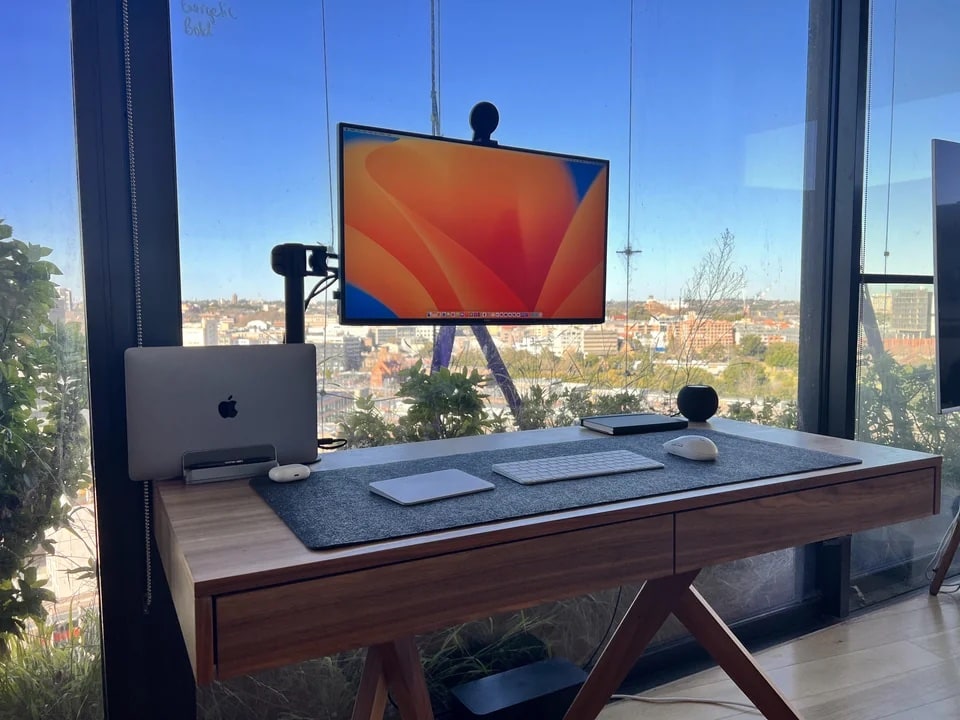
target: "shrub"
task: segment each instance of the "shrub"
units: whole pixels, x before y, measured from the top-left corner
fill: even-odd
[[[41,622],[37,626],[9,643],[7,656],[0,661],[0,720],[103,720],[99,624],[96,613],[88,612],[70,620],[63,638],[55,637],[54,628]]]
[[[60,271],[45,258],[51,250],[12,239],[12,229],[0,221],[0,656],[8,652],[10,640],[22,637],[28,619],[43,620],[46,614],[42,603],[55,599],[38,578],[31,561],[38,552],[54,553],[54,544],[45,537],[48,530],[70,526],[70,498],[90,482],[87,429],[82,412],[86,406],[85,359],[82,337],[77,330],[49,318],[57,300],[56,285],[50,278]]]

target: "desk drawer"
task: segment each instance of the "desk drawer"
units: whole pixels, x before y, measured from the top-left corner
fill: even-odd
[[[673,573],[673,516],[662,516],[545,536],[313,580],[220,597],[215,602],[218,677],[222,679],[273,666],[290,663],[445,627],[452,624],[634,581]]]
[[[680,572],[912,519],[930,515],[935,512],[938,488],[934,469],[927,469],[874,478],[679,513],[676,522],[676,571]]]

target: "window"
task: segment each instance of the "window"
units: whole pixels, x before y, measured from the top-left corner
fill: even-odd
[[[958,482],[955,466],[960,427],[957,415],[936,415],[934,375],[935,350],[932,273],[933,267],[931,139],[960,140],[960,123],[957,112],[960,84],[956,62],[940,52],[960,28],[960,9],[950,2],[904,3],[876,0],[871,11],[871,43],[863,238],[863,266],[869,281],[862,286],[858,372],[857,436],[862,439],[944,454],[942,511],[939,516],[855,535],[851,552],[855,589],[850,602],[855,607],[928,583],[926,568],[955,510]]]
[[[273,343],[283,339],[282,278],[270,271],[270,248],[284,242],[337,246],[336,123],[341,121],[467,138],[469,111],[481,99],[496,103],[502,118],[493,138],[507,144],[611,159],[607,323],[594,327],[490,327],[491,337],[529,411],[524,427],[572,422],[581,414],[629,403],[672,411],[676,391],[687,382],[709,382],[720,390],[722,412],[739,418],[795,424],[809,10],[807,2],[681,3],[520,3],[496,0],[479,9],[458,4],[303,3],[281,9],[247,0],[233,0],[211,15],[192,3],[171,4],[184,344]],[[332,296],[316,297],[306,316],[306,337],[320,347],[320,434],[349,434],[354,444],[387,440],[408,406],[396,396],[405,371],[432,364],[437,327],[339,327]],[[706,594],[729,620],[753,616],[800,601],[800,566],[792,549],[712,570],[700,581]],[[451,368],[488,373],[487,360],[466,327],[452,339]],[[517,427],[504,396],[488,384],[487,408],[507,431]],[[372,417],[380,420],[378,435],[362,424]],[[331,661],[330,673],[343,673],[342,661]],[[219,702],[217,692],[200,702]]]
[[[77,174],[72,85],[70,4],[62,2],[32,6],[5,4],[0,8],[0,24],[6,32],[0,90],[6,109],[0,117],[0,151],[4,171],[0,176],[0,483],[3,563],[0,585],[5,585],[0,637],[0,672],[3,676],[0,705],[13,717],[46,715],[45,697],[56,696],[61,713],[82,718],[102,717],[100,646],[97,624],[99,601],[94,569],[97,556],[89,451],[85,326],[78,216]],[[25,623],[21,638],[8,631],[15,622]],[[64,651],[47,652],[51,642],[69,645]],[[64,635],[64,623],[87,630]]]

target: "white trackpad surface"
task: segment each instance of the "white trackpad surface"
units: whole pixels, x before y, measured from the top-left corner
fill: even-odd
[[[402,505],[410,505],[428,502],[445,498],[475,493],[494,489],[494,484],[458,469],[447,469],[437,471],[398,477],[369,483],[370,491]]]

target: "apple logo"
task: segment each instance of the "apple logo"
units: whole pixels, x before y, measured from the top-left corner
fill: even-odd
[[[232,418],[237,416],[238,412],[236,408],[237,401],[232,398],[230,394],[226,400],[220,402],[218,406],[218,410],[221,417],[226,418]]]

